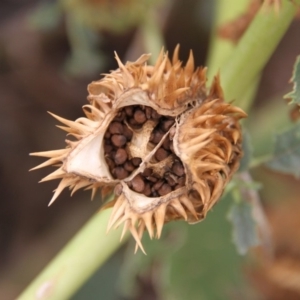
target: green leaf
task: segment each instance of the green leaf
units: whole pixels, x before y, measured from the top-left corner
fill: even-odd
[[[284,98],[290,100],[290,104],[296,104],[300,105],[300,54],[296,59],[295,66],[294,64],[293,74],[291,80],[291,81],[293,84],[293,91],[285,95]]]
[[[284,132],[276,135],[275,140],[274,155],[270,161],[266,165],[271,169],[285,173],[294,175],[295,177],[299,177],[300,173],[300,123],[296,123],[291,128]]]
[[[252,215],[252,205],[245,201],[234,202],[231,208],[228,215],[228,219],[232,222],[233,226],[233,241],[237,248],[239,254],[243,255],[247,253],[248,249],[259,244],[259,240],[257,232],[257,227]]]

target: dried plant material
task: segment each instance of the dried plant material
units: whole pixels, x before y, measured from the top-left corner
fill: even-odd
[[[261,6],[261,0],[252,0],[249,5],[245,13],[242,14],[235,19],[221,25],[218,30],[218,34],[221,38],[229,40],[233,42],[233,43],[237,43],[245,32],[255,16]]]
[[[161,52],[154,66],[146,65],[150,55],[144,54],[134,62],[128,62],[124,65],[116,54],[119,68],[98,81],[93,82],[88,86],[89,96],[89,104],[82,107],[86,116],[72,121],[53,115],[58,120],[65,125],[59,127],[74,137],[77,141],[67,141],[67,149],[35,153],[31,154],[50,158],[34,169],[52,165],[59,166],[56,170],[41,181],[62,179],[50,202],[52,204],[64,188],[69,187],[73,192],[81,188],[90,188],[94,192],[100,188],[104,194],[114,190],[115,199],[105,207],[113,207],[108,230],[124,224],[124,232],[129,230],[137,242],[137,246],[143,250],[141,239],[145,228],[151,237],[160,237],[164,223],[169,221],[183,219],[190,223],[200,222],[221,196],[225,186],[238,167],[242,152],[241,146],[242,138],[239,120],[247,116],[242,110],[224,101],[223,94],[217,75],[209,91],[206,87],[206,68],[194,68],[194,60],[192,52],[184,68],[178,57],[179,47],[176,47],[171,61],[166,53]]]

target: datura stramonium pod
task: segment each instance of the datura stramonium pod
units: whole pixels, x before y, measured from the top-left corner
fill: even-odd
[[[81,188],[92,189],[92,196],[99,189],[106,194],[113,190],[115,197],[106,207],[113,207],[107,230],[125,223],[123,233],[129,229],[140,248],[144,251],[141,240],[145,227],[151,237],[160,237],[164,222],[183,219],[190,223],[195,223],[204,219],[207,213],[219,199],[227,183],[237,169],[242,155],[240,119],[247,116],[243,111],[229,103],[224,102],[222,90],[218,76],[215,77],[210,89],[206,89],[206,68],[194,68],[194,61],[192,51],[184,68],[178,58],[178,46],[171,61],[166,53],[161,52],[154,66],[146,64],[150,55],[144,54],[134,62],[128,62],[124,65],[116,54],[119,68],[106,75],[101,79],[88,85],[88,104],[82,107],[86,116],[72,121],[53,115],[59,121],[65,125],[60,127],[76,139],[66,141],[67,145],[65,149],[34,153],[32,155],[50,158],[35,169],[51,165],[58,166],[56,170],[41,181],[61,179],[50,204],[54,201],[64,188],[68,187],[74,192]]]

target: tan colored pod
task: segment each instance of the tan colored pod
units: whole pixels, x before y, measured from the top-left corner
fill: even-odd
[[[220,197],[227,183],[238,167],[242,153],[241,144],[242,140],[239,120],[247,116],[242,110],[224,101],[218,75],[208,91],[206,87],[206,68],[195,68],[192,52],[184,68],[178,58],[179,47],[176,47],[171,62],[166,54],[162,51],[154,66],[146,65],[150,55],[143,55],[136,61],[123,64],[116,55],[119,68],[104,76],[101,80],[93,82],[88,86],[89,96],[89,104],[83,107],[86,116],[73,121],[52,115],[66,126],[59,127],[75,137],[76,141],[67,141],[66,149],[35,153],[31,155],[48,157],[48,160],[34,169],[52,165],[58,166],[57,170],[41,180],[62,179],[49,204],[54,201],[64,188],[68,187],[74,192],[81,188],[91,188],[94,194],[97,189],[101,189],[104,194],[114,190],[115,199],[104,207],[113,207],[108,230],[124,223],[124,231],[129,230],[135,238],[138,246],[144,251],[141,240],[145,227],[151,237],[160,237],[164,223],[182,218],[191,223],[201,221]]]

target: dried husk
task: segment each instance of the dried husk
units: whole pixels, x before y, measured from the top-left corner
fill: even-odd
[[[54,165],[59,168],[41,181],[62,179],[51,200],[51,205],[64,188],[69,187],[72,193],[81,188],[92,189],[93,195],[99,188],[105,194],[115,189],[115,199],[104,207],[113,207],[108,230],[124,223],[124,232],[130,230],[140,248],[144,251],[141,240],[145,227],[151,237],[160,237],[164,223],[174,220],[183,219],[191,223],[200,222],[221,196],[225,186],[239,166],[239,161],[242,155],[241,143],[242,139],[239,120],[247,116],[242,110],[224,101],[219,79],[217,75],[209,91],[206,87],[206,68],[194,68],[194,60],[192,51],[184,68],[178,58],[179,47],[176,47],[172,60],[162,50],[154,66],[146,65],[150,55],[142,55],[136,62],[127,62],[124,66],[116,54],[119,68],[105,75],[102,79],[92,82],[88,87],[90,103],[82,107],[86,116],[72,122],[52,114],[58,120],[66,126],[59,126],[77,141],[67,141],[66,149],[35,153],[31,155],[48,157],[50,159],[33,169]],[[111,142],[107,137],[110,124],[118,119],[128,107],[141,110],[151,107],[153,111],[159,114],[159,119],[148,118],[138,129],[128,123],[128,117],[122,121],[122,126],[127,126],[132,132],[132,137],[122,149],[126,149],[129,159],[139,156],[142,162],[127,176],[121,179],[116,176],[107,162],[106,144]],[[136,191],[132,185],[138,176],[140,184],[150,185],[149,177],[143,175],[146,169],[151,169],[165,185],[165,191],[155,189],[151,185],[151,196]],[[174,122],[157,143],[152,142],[152,135],[166,119]],[[164,152],[168,155],[160,161],[156,160],[157,151],[162,148],[165,142],[173,149]],[[165,181],[168,175],[181,182],[181,184],[170,186]],[[172,174],[175,163],[179,166],[179,174]]]

